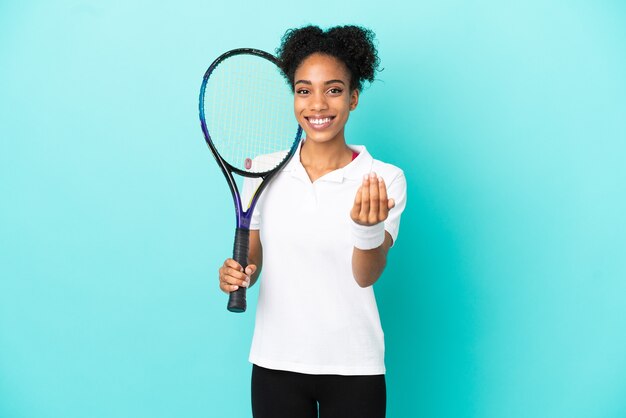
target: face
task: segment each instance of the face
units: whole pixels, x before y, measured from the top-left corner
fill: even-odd
[[[355,109],[358,103],[358,90],[350,90],[350,75],[346,67],[342,62],[331,56],[315,53],[304,59],[296,71],[294,79],[294,109],[297,120],[306,133],[306,138],[315,142],[345,141],[344,134],[344,129],[351,110]]]

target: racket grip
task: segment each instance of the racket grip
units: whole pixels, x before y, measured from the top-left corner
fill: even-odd
[[[236,261],[245,269],[248,264],[249,240],[249,229],[237,228],[235,236],[233,254],[233,259]],[[227,308],[231,312],[235,312],[240,313],[245,311],[247,307],[246,298],[246,287],[239,287],[238,289],[230,293]]]

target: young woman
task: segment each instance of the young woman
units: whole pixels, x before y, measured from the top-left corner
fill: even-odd
[[[349,115],[358,105],[363,82],[373,82],[379,62],[371,31],[357,26],[335,27],[324,31],[314,25],[287,31],[277,52],[284,73],[294,92],[294,113],[306,136],[296,155],[272,181],[256,206],[251,229],[249,263],[245,270],[231,258],[219,269],[220,288],[226,292],[253,285],[263,267],[250,360],[253,364],[252,379],[252,405],[254,418],[315,418],[350,418],[380,418],[385,416],[386,400],[383,334],[372,287],[384,270],[388,251],[397,237],[400,219],[406,201],[406,181],[400,169],[373,159],[363,146],[347,145],[344,132]]]

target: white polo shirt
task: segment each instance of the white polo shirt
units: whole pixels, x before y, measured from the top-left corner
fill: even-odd
[[[264,191],[255,209],[251,229],[259,229],[263,252],[263,261],[254,334],[249,358],[250,362],[265,368],[311,374],[362,375],[384,374],[384,340],[373,288],[361,288],[353,278],[351,261],[353,250],[350,211],[364,174],[374,171],[385,180],[389,197],[395,199],[395,206],[390,212],[384,228],[396,242],[401,214],[406,204],[406,182],[403,172],[397,167],[373,159],[363,146],[349,146],[360,155],[344,168],[329,173],[312,183],[299,159],[299,151]],[[250,192],[251,181],[244,188],[244,195]]]

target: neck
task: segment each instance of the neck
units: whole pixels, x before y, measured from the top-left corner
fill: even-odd
[[[310,141],[305,141],[302,146],[300,154],[300,160],[310,179],[313,182],[324,175],[328,173],[346,166],[352,161],[352,150],[346,145],[345,140],[321,143]]]
[[[302,146],[300,156],[303,166],[314,168],[318,170],[332,170],[340,168],[348,164],[352,158],[352,151],[347,145],[345,141],[336,141],[321,143],[317,143],[313,141],[305,141]]]

